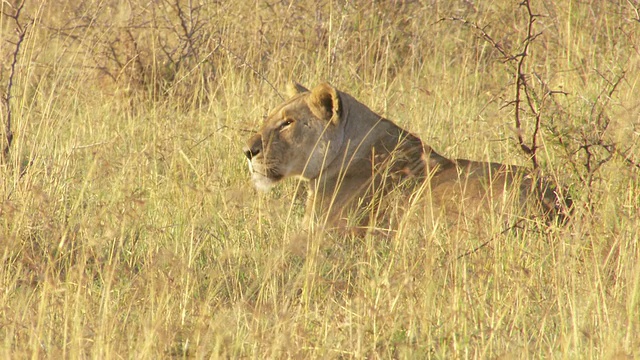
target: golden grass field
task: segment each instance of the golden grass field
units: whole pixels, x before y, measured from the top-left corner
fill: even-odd
[[[515,1],[326,1],[90,0],[73,2],[28,0],[17,19],[24,34],[13,72],[11,66],[20,34],[12,17],[19,1],[2,1],[0,94],[10,101],[2,103],[2,143],[9,112],[14,139],[0,170],[0,358],[196,358],[539,359],[640,359],[640,178],[640,4],[637,0],[531,1],[538,36],[532,41],[523,65],[540,119],[537,156],[545,173],[571,189],[576,209],[567,226],[537,224],[521,231],[503,233],[499,219],[487,219],[486,235],[408,224],[391,239],[325,234],[306,236],[302,223],[303,206],[295,198],[297,181],[287,181],[266,195],[253,190],[242,150],[244,142],[276,104],[290,79],[311,86],[326,80],[417,135],[445,156],[531,165],[517,145],[514,121],[515,62],[507,60],[473,23],[509,54],[518,54],[527,35],[527,11]],[[529,143],[535,127],[534,114],[523,104],[521,133]]]

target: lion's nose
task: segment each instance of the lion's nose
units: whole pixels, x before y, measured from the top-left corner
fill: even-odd
[[[256,155],[248,148],[244,148],[243,151],[245,156],[250,160]]]
[[[262,146],[262,140],[261,135],[257,134],[251,138],[247,144],[248,145],[243,148],[243,151],[246,157],[250,160],[261,152]]]
[[[243,150],[246,157],[250,160],[252,160],[253,157],[257,156],[260,152],[260,148],[256,146],[255,147],[249,148],[250,147],[245,147]]]

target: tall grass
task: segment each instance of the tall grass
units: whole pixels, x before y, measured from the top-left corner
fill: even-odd
[[[86,1],[76,2],[27,1],[22,20],[34,20],[19,54],[11,107],[15,137],[7,160],[0,168],[0,355],[5,358],[156,358],[161,357],[236,358],[605,358],[640,355],[640,186],[635,165],[594,145],[592,156],[604,165],[586,170],[583,142],[597,137],[614,144],[632,162],[640,159],[638,143],[640,66],[638,5],[632,1],[534,2],[540,35],[533,43],[526,68],[552,88],[566,92],[544,107],[542,169],[572,189],[577,209],[566,227],[549,226],[502,234],[497,218],[487,218],[486,233],[464,233],[408,221],[396,237],[386,240],[326,234],[308,235],[301,223],[302,207],[295,198],[297,183],[288,181],[267,195],[253,191],[240,148],[250,132],[280,100],[278,93],[291,78],[312,86],[325,79],[416,134],[445,156],[529,164],[514,142],[512,100],[514,79],[494,48],[469,27],[440,18],[462,18],[484,26],[506,49],[518,49],[525,36],[526,15],[515,2],[428,1],[360,2],[318,1],[280,2]],[[6,90],[15,23],[4,15],[1,25],[2,85]],[[601,108],[612,121],[602,136],[595,117]],[[624,78],[612,93],[611,83],[624,72]],[[10,2],[2,2],[3,12],[12,12]],[[532,121],[523,119],[529,135]]]

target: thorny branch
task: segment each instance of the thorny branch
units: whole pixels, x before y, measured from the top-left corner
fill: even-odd
[[[515,96],[514,103],[515,112],[514,119],[518,143],[520,147],[530,158],[535,169],[539,166],[536,155],[537,145],[537,136],[540,125],[540,114],[535,107],[533,98],[527,83],[527,76],[524,72],[525,59],[526,59],[530,45],[541,33],[534,34],[533,27],[537,17],[540,16],[532,12],[529,0],[525,0],[520,4],[525,7],[528,14],[527,37],[525,38],[522,52],[514,57],[519,59],[517,64]],[[529,107],[535,117],[536,121],[531,141],[531,146],[526,146],[523,136],[520,111],[521,113],[522,92],[524,91]]]
[[[11,101],[17,62],[21,46],[26,36],[28,27],[32,24],[32,21],[23,25],[20,21],[20,15],[25,3],[25,0],[23,0],[18,6],[13,8],[13,14],[3,12],[3,15],[8,17],[14,21],[16,28],[17,40],[13,44],[15,47],[12,55],[12,59],[10,67],[10,71],[5,93],[2,97],[2,101],[5,107],[5,143],[3,148],[1,162],[6,163],[8,159],[10,149],[13,141]],[[8,2],[6,5],[11,6]]]
[[[620,150],[618,144],[607,139],[607,135],[611,121],[605,110],[617,89],[626,76],[624,71],[612,81],[607,80],[606,75],[598,74],[609,83],[609,87],[601,92],[594,101],[591,107],[590,119],[594,119],[590,123],[592,129],[588,133],[583,130],[581,134],[580,145],[573,155],[579,151],[583,151],[585,155],[583,165],[587,172],[586,178],[582,178],[589,186],[593,181],[593,174],[603,165],[615,156],[620,157],[625,163],[636,168],[640,169],[640,163],[631,157],[631,149],[625,150]],[[600,157],[596,156],[596,152],[602,148],[606,154]],[[563,146],[563,136],[558,133],[558,138]]]
[[[539,163],[537,158],[538,138],[542,123],[542,114],[541,109],[546,98],[555,94],[567,94],[561,91],[547,90],[542,98],[535,92],[529,82],[530,75],[526,73],[526,60],[529,54],[530,45],[543,33],[534,31],[534,26],[536,19],[542,16],[533,12],[529,0],[525,0],[519,4],[527,10],[527,34],[523,42],[521,52],[513,54],[506,50],[502,44],[494,39],[487,31],[487,26],[483,27],[464,19],[455,17],[441,19],[440,21],[448,20],[462,23],[480,34],[481,38],[486,41],[502,55],[502,61],[511,65],[515,78],[515,90],[514,99],[507,102],[505,106],[513,106],[516,138],[519,147],[530,159],[534,168],[539,168]],[[525,139],[525,133],[523,129],[524,105],[535,119],[534,127],[528,145]]]
[[[527,20],[526,31],[526,36],[522,43],[522,49],[516,54],[510,53],[504,46],[488,33],[487,26],[482,26],[462,18],[454,17],[442,19],[461,23],[477,32],[482,39],[486,41],[501,54],[503,62],[510,66],[515,77],[514,98],[504,105],[514,107],[514,119],[517,142],[520,148],[531,160],[534,168],[540,167],[536,154],[539,147],[538,142],[538,137],[543,125],[543,114],[548,100],[554,101],[555,108],[561,108],[554,99],[554,95],[569,95],[563,91],[550,89],[547,83],[534,72],[529,75],[526,71],[526,63],[531,44],[543,33],[534,31],[534,26],[538,18],[543,15],[534,13],[530,0],[523,0],[520,4],[526,11]],[[609,103],[625,76],[625,70],[613,80],[607,80],[606,75],[598,74],[608,82],[607,89],[603,90],[593,103],[588,123],[593,125],[590,132],[582,131],[580,138],[572,139],[580,145],[571,147],[564,139],[569,134],[560,134],[552,124],[551,131],[558,140],[561,146],[567,149],[570,159],[579,153],[583,154],[583,160],[580,165],[585,169],[586,174],[581,177],[585,184],[591,185],[594,179],[595,172],[603,165],[614,157],[619,157],[627,164],[640,170],[640,162],[632,158],[630,148],[622,151],[615,142],[607,140],[607,136],[610,120],[606,113]],[[530,114],[534,121],[530,139],[527,143],[523,126],[524,113]],[[542,91],[538,92],[530,82],[532,78],[538,82]],[[577,170],[576,162],[570,160],[570,164]],[[551,122],[555,115],[549,115]]]

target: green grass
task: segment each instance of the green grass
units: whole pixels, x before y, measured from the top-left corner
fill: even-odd
[[[176,8],[158,3],[154,19],[147,2],[103,2],[62,10],[54,2],[28,2],[23,13],[34,19],[21,50],[11,99],[15,137],[7,163],[0,166],[0,353],[3,358],[242,358],[578,358],[640,357],[640,188],[638,170],[618,156],[605,163],[586,184],[582,153],[567,153],[552,133],[551,124],[561,130],[573,151],[597,130],[593,109],[605,109],[612,122],[603,137],[638,161],[640,37],[636,3],[624,1],[533,3],[537,13],[548,14],[535,24],[543,33],[534,43],[526,65],[552,88],[568,92],[545,104],[540,157],[545,171],[571,188],[576,204],[574,219],[565,227],[551,226],[500,235],[500,219],[490,217],[484,233],[467,233],[408,220],[396,237],[386,240],[326,234],[306,235],[294,180],[286,182],[267,195],[253,191],[241,148],[264,115],[281,101],[269,82],[282,93],[289,78],[311,86],[325,79],[413,132],[445,156],[528,164],[514,142],[513,108],[503,105],[514,96],[514,78],[495,50],[468,27],[439,18],[457,16],[485,25],[495,39],[517,51],[526,31],[524,12],[512,1],[484,2],[311,2],[205,3],[194,23],[202,24],[196,55],[186,52],[180,66],[168,64],[161,43],[176,49],[182,44]],[[6,89],[15,25],[5,16],[2,23],[2,89]],[[627,75],[610,96],[610,83],[625,70]],[[524,118],[529,137],[533,122]],[[138,26],[153,17],[156,25]],[[460,258],[489,240],[488,245]]]

